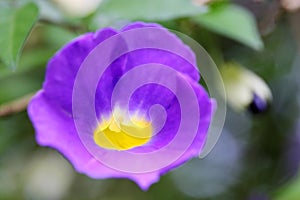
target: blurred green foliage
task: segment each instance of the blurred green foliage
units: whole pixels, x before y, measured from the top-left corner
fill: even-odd
[[[210,30],[214,31],[230,38],[236,40],[257,50],[261,50],[263,48],[263,44],[261,40],[257,29],[255,20],[252,14],[244,8],[240,6],[234,5],[222,4],[215,6],[211,7],[210,11],[206,13],[193,18],[194,20]]]
[[[225,140],[220,139],[219,143],[224,142],[225,148],[220,155],[216,152],[200,161],[199,165],[208,166],[215,161],[220,167],[213,170],[197,170],[196,166],[184,166],[162,177],[160,182],[152,186],[149,191],[143,192],[130,180],[93,180],[70,169],[72,179],[61,199],[167,199],[262,199],[293,200],[300,199],[299,188],[299,176],[293,176],[299,172],[290,169],[298,169],[299,162],[292,160],[298,160],[300,148],[291,156],[289,150],[300,143],[292,144],[290,140],[300,132],[296,127],[299,122],[299,101],[300,97],[298,76],[300,71],[299,34],[300,24],[292,22],[300,20],[299,13],[289,13],[280,8],[277,1],[249,1],[249,6],[243,6],[231,1],[216,1],[203,5],[196,5],[196,1],[176,0],[145,1],[133,0],[124,1],[104,0],[97,10],[84,18],[69,18],[51,2],[42,0],[5,0],[0,2],[0,83],[0,107],[27,94],[41,89],[48,60],[66,43],[82,33],[95,30],[105,26],[120,27],[131,21],[137,20],[157,22],[167,27],[188,35],[203,45],[219,66],[228,61],[235,61],[255,72],[266,80],[272,90],[274,101],[268,112],[258,115],[247,113],[237,113],[229,109],[226,120],[225,129],[237,145],[235,153],[227,150]],[[27,187],[32,180],[30,174],[34,174],[31,164],[39,152],[46,151],[57,158],[61,158],[56,151],[36,146],[34,139],[34,130],[25,111],[0,118],[0,199],[40,199]],[[181,188],[176,175],[183,172],[188,172],[199,176],[205,174],[205,179],[198,178],[196,182],[210,188],[216,192],[197,194],[190,193]],[[269,27],[257,27],[263,22],[273,14],[251,12],[253,6],[272,6],[278,9],[267,11],[277,13],[274,18],[275,24],[262,24]],[[212,172],[223,172],[226,168],[230,171],[230,183],[220,191],[220,181],[227,181],[226,177],[214,177]],[[261,28],[270,30],[268,34],[261,36]],[[60,159],[64,165],[71,166],[66,160]],[[51,183],[44,179],[46,187]],[[230,165],[226,161],[234,163]]]
[[[38,9],[36,5],[32,3],[30,3],[14,10],[12,7],[6,7],[4,6],[0,7],[0,20],[1,18],[0,25],[0,56],[4,63],[15,70],[17,64],[21,49],[24,43],[38,16]]]
[[[103,2],[99,9],[97,13],[102,17],[112,20],[140,20],[155,21],[170,20],[181,17],[190,16],[196,15],[203,11],[202,7],[193,5],[192,1],[179,0],[175,1],[171,0],[163,0],[165,1],[157,0],[147,1],[131,0],[123,1],[113,0]]]

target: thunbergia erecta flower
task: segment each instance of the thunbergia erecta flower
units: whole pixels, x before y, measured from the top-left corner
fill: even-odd
[[[151,184],[158,181],[161,175],[191,159],[199,155],[204,145],[215,105],[206,92],[199,84],[200,75],[197,69],[195,56],[191,49],[187,46],[174,34],[157,24],[137,22],[128,25],[119,31],[109,28],[105,28],[94,33],[87,33],[71,41],[55,54],[48,64],[43,88],[38,92],[29,104],[28,112],[36,131],[36,139],[39,145],[55,148],[67,158],[78,172],[83,173],[93,178],[127,178],[133,180],[144,190],[148,189]]]

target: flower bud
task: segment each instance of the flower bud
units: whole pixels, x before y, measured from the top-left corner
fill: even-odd
[[[227,63],[221,68],[221,72],[223,79],[225,87],[228,104],[234,109],[238,111],[243,111],[248,109],[251,113],[259,113],[267,110],[268,106],[272,99],[272,95],[270,90],[267,84],[257,75],[251,71],[235,63]]]
[[[94,12],[98,7],[102,1],[103,0],[53,0],[56,5],[67,15],[73,17],[84,17]]]
[[[299,10],[300,8],[300,1],[298,0],[281,0],[282,7],[289,11],[293,12]]]

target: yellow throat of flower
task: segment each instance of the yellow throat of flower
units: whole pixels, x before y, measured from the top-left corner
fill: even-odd
[[[148,142],[151,138],[152,134],[152,127],[151,122],[147,121],[143,118],[134,117],[130,119],[119,109],[115,109],[112,115],[108,120],[104,119],[97,127],[94,132],[94,140],[97,145],[103,148],[117,150],[127,150],[136,147],[141,146]]]

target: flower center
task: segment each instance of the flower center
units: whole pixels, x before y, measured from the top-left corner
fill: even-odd
[[[115,109],[111,117],[107,120],[103,120],[94,131],[94,140],[97,145],[103,148],[117,150],[127,150],[136,147],[141,146],[148,142],[151,138],[152,132],[152,127],[151,122],[149,122],[143,118],[133,117],[130,121],[129,117],[125,117],[126,115],[118,109]]]

